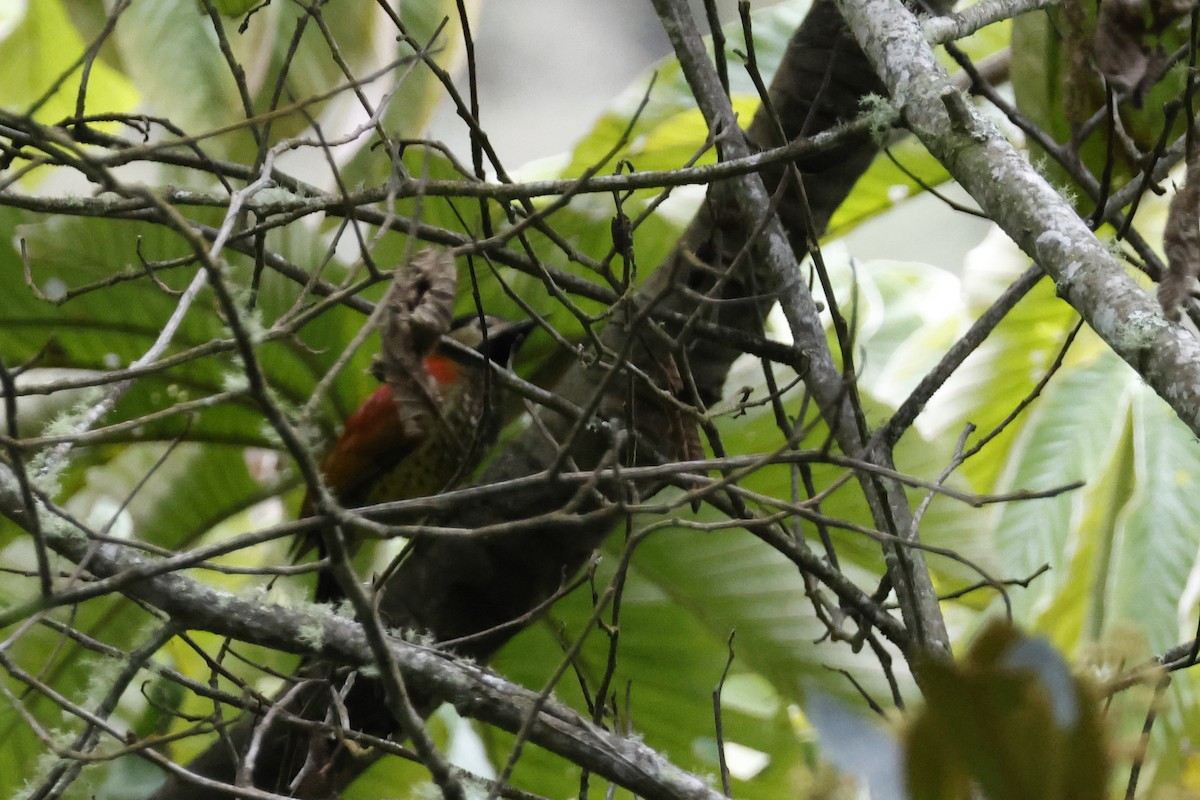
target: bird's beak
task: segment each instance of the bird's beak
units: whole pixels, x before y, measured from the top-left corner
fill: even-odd
[[[540,320],[535,318],[511,322],[506,322],[489,332],[486,348],[494,360],[503,353],[503,363],[509,363],[527,336],[538,326]]]
[[[456,336],[444,337],[443,344],[453,343],[458,347],[468,347],[498,363],[508,364],[512,356],[520,346],[528,334],[542,321],[536,318],[512,322],[494,317],[488,317],[487,334],[486,339],[473,341],[469,343]],[[479,318],[463,316],[452,329],[464,329]],[[476,331],[475,336],[480,336]]]
[[[498,333],[505,336],[509,336],[522,339],[534,330],[542,320],[539,318],[532,318],[515,322],[507,323]]]

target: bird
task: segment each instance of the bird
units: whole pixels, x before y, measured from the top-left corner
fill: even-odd
[[[397,270],[382,310],[382,344],[371,370],[380,384],[346,420],[342,432],[318,465],[325,485],[342,506],[349,508],[434,495],[453,488],[470,478],[499,433],[503,420],[501,387],[491,365],[506,367],[538,320],[509,321],[492,315],[476,314],[452,317],[457,277],[453,258],[441,250],[429,249],[417,254],[410,263]],[[319,572],[314,599],[319,602],[337,601],[343,595],[329,571]],[[314,548],[324,555],[319,530],[300,539],[294,551],[296,557]],[[311,489],[302,505],[302,517],[316,513],[316,499]]]

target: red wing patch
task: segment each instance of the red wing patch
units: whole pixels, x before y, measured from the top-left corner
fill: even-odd
[[[406,431],[400,419],[390,386],[381,386],[374,391],[346,421],[343,433],[320,464],[328,487],[344,502],[358,490],[388,469],[409,453],[416,443],[411,432]]]
[[[444,386],[454,384],[460,377],[462,365],[447,357],[435,353],[427,357],[424,361],[424,366],[428,372],[438,384]]]

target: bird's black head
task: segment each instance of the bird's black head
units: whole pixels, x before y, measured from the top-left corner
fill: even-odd
[[[491,315],[468,314],[458,317],[453,320],[448,337],[475,350],[498,364],[507,365],[528,334],[537,326],[537,320],[531,319],[513,322]]]

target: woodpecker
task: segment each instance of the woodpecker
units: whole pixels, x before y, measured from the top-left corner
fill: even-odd
[[[398,271],[383,310],[383,345],[371,371],[382,383],[346,421],[343,432],[319,464],[325,484],[343,506],[354,507],[434,495],[452,488],[471,476],[496,437],[503,421],[501,389],[490,364],[507,366],[536,321],[510,322],[497,317],[474,315],[451,318],[456,278],[453,259],[440,251],[428,250],[417,255],[409,266]],[[316,600],[331,601],[341,595],[331,575],[323,572],[318,577]],[[301,553],[321,544],[315,536],[298,544]],[[315,506],[311,495],[305,498],[302,514],[311,514]]]

